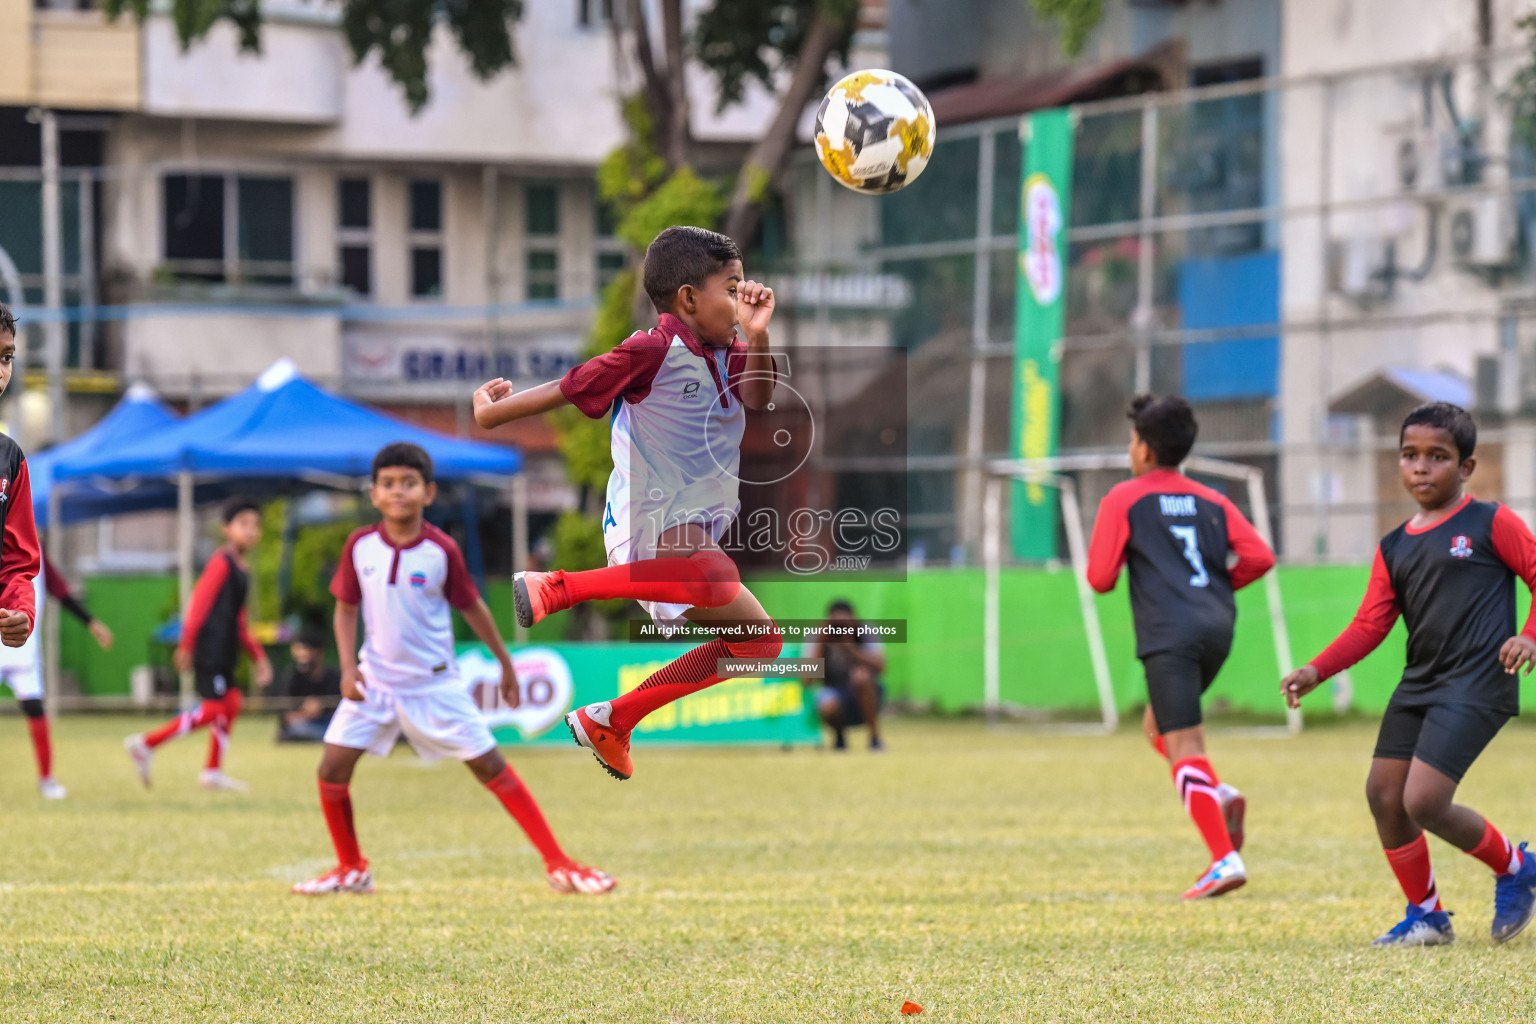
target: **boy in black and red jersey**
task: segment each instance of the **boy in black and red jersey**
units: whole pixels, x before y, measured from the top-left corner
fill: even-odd
[[[0,436],[0,643],[7,647],[21,648],[31,635],[36,618],[34,580],[40,571],[41,555],[36,528],[27,462],[21,448],[10,437]],[[0,395],[4,392],[10,381],[17,350],[17,322],[10,308],[0,303]]]
[[[1375,945],[1439,945],[1455,940],[1448,913],[1442,909],[1424,834],[1425,829],[1487,864],[1497,876],[1492,938],[1504,943],[1524,929],[1536,911],[1536,861],[1475,811],[1453,802],[1457,787],[1468,769],[1508,719],[1518,713],[1518,672],[1536,665],[1536,614],[1516,633],[1515,577],[1536,588],[1536,542],[1526,524],[1506,506],[1473,498],[1463,490],[1475,467],[1476,427],[1469,413],[1449,403],[1430,403],[1410,412],[1400,432],[1400,471],[1405,488],[1421,507],[1417,515],[1380,541],[1366,595],[1351,625],[1320,655],[1282,680],[1282,691],[1292,707],[1327,678],[1359,661],[1382,642],[1401,613],[1408,630],[1406,669],[1384,715],[1367,783],[1367,798],[1388,860],[1408,900],[1406,919],[1376,940]]]
[[[1183,398],[1140,396],[1131,406],[1132,429],[1129,449],[1133,479],[1115,486],[1099,505],[1088,556],[1087,578],[1096,591],[1105,594],[1115,587],[1122,564],[1128,567],[1138,656],[1143,662],[1150,697],[1143,728],[1157,751],[1171,763],[1174,780],[1186,810],[1208,846],[1212,863],[1183,898],[1216,897],[1246,883],[1246,868],[1241,857],[1245,800],[1235,788],[1221,783],[1206,756],[1200,698],[1214,680],[1231,649],[1235,620],[1234,592],[1261,577],[1274,565],[1274,556],[1262,538],[1226,497],[1184,476],[1178,469],[1192,447],[1198,430],[1192,409]]]
[[[253,679],[259,687],[268,687],[272,678],[271,664],[246,627],[246,601],[251,578],[244,557],[260,539],[262,520],[259,506],[247,499],[235,498],[226,503],[222,511],[224,543],[207,565],[191,596],[175,656],[177,669],[193,672],[199,702],[152,733],[131,735],[123,742],[146,788],[150,785],[150,763],[155,747],[205,725],[210,727],[209,752],[199,780],[205,789],[245,790],[247,785],[224,774],[222,765],[233,723],[240,713],[243,698],[233,679],[242,647],[253,661]]]

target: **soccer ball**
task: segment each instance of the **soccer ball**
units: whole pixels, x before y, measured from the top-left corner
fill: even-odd
[[[821,104],[816,117],[814,135],[817,154],[824,168],[839,182],[852,190],[866,194],[892,193],[904,187],[920,175],[933,151],[936,132],[932,108],[923,93],[904,76],[887,70],[871,69],[854,72],[836,83]]]

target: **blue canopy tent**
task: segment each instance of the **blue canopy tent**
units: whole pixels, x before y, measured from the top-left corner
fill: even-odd
[[[134,444],[174,423],[178,418],[146,384],[136,383],[109,413],[88,430],[66,442],[27,457],[35,515],[40,529],[51,525],[55,512],[63,525],[103,516],[147,509],[175,507],[176,490],[173,484],[161,479],[142,480],[132,487],[107,489],[82,483],[61,489],[57,511],[50,508],[56,465],[62,460],[80,457],[101,457],[117,449]]]
[[[508,447],[454,438],[402,422],[325,390],[300,377],[291,361],[283,360],[267,370],[253,387],[129,443],[62,456],[51,465],[51,482],[63,493],[82,485],[104,489],[107,481],[152,479],[174,484],[179,518],[179,563],[183,606],[192,588],[194,487],[217,480],[306,480],[324,485],[350,487],[370,474],[373,455],[386,444],[400,440],[418,444],[432,456],[437,480],[505,486],[521,467],[521,455]]]

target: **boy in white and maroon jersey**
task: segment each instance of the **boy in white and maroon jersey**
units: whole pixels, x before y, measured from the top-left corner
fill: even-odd
[[[768,407],[778,378],[767,332],[775,304],[772,289],[744,278],[740,248],[729,237],[697,227],[671,227],[659,234],[647,248],[643,276],[645,288],[659,316],[656,329],[634,334],[617,347],[571,370],[564,378],[514,393],[510,381],[489,381],[474,394],[475,420],[487,428],[569,404],[595,419],[611,415],[613,460],[602,527],[609,567],[587,571],[523,572],[515,580],[517,615],[524,626],[588,599],[635,599],[665,628],[687,620],[715,628],[717,638],[675,660],[623,695],[571,711],[566,718],[574,739],[618,780],[631,777],[630,736],[636,725],[655,709],[716,683],[719,658],[773,658],[782,649],[782,632],[742,583],[736,566],[717,544],[739,512],[738,475],[746,410]]]
[[[462,760],[513,816],[544,859],[550,888],[563,893],[602,893],[615,885],[607,874],[572,861],[555,840],[536,802],[498,750],[456,667],[452,613],[455,608],[502,665],[501,697],[508,706],[517,707],[521,695],[511,659],[451,537],[424,521],[424,510],[436,496],[431,456],[415,444],[397,443],[384,447],[374,458],[371,500],[382,515],[382,523],[355,531],[347,540],[330,590],[337,600],[334,620],[344,697],[324,735],[325,747],[318,773],[321,802],[338,858],[338,866],[323,876],[294,886],[295,893],[310,895],[373,891],[371,872],[359,849],[348,788],[356,764],[365,751],[386,757],[402,732],[424,760],[447,756]],[[366,631],[362,650],[354,655],[360,608]]]

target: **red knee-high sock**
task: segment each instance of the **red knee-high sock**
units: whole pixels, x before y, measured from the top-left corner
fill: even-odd
[[[223,708],[219,701],[200,701],[197,705],[173,718],[161,727],[147,734],[144,740],[147,747],[154,748],[169,740],[189,733],[214,721]]]
[[[1422,832],[1415,840],[1395,849],[1385,849],[1384,853],[1409,903],[1417,905],[1427,912],[1442,909],[1430,858],[1426,837]]]
[[[731,559],[719,551],[707,550],[685,557],[656,558],[598,569],[563,573],[564,586],[569,605],[595,599],[629,599],[687,604],[702,607],[720,607],[733,601],[741,589],[739,571]]]
[[[484,784],[498,799],[523,830],[543,858],[547,869],[567,863],[568,858],[553,835],[540,809],[532,795],[509,764],[495,777]]]
[[[727,657],[750,658],[773,658],[782,650],[782,635],[775,626],[770,634],[760,639],[728,642],[723,640],[712,641],[681,656],[649,677],[637,688],[621,695],[612,702],[611,726],[622,733],[631,730],[645,717],[656,709],[721,681],[717,673],[718,659]]]
[[[363,867],[366,863],[361,854],[356,834],[348,784],[329,783],[322,780],[318,783],[322,808],[338,859],[338,864],[343,868]]]
[[[1165,761],[1168,757],[1168,753],[1165,740],[1162,735],[1157,735],[1150,741],[1153,748]]]
[[[1234,851],[1216,790],[1219,781],[1208,759],[1202,756],[1183,758],[1172,766],[1173,778],[1186,810],[1200,832],[1209,849],[1213,861],[1219,860]]]
[[[51,741],[48,721],[45,716],[27,718],[36,760],[39,779],[45,779],[51,777]]]
[[[208,753],[205,765],[206,770],[219,770],[228,746],[229,738],[235,720],[239,714],[243,703],[240,690],[231,690],[223,698],[211,724]]]
[[[1487,864],[1496,875],[1511,874],[1519,870],[1523,862],[1523,853],[1512,843],[1489,821],[1485,819],[1485,828],[1483,836],[1478,845],[1467,853]]]

